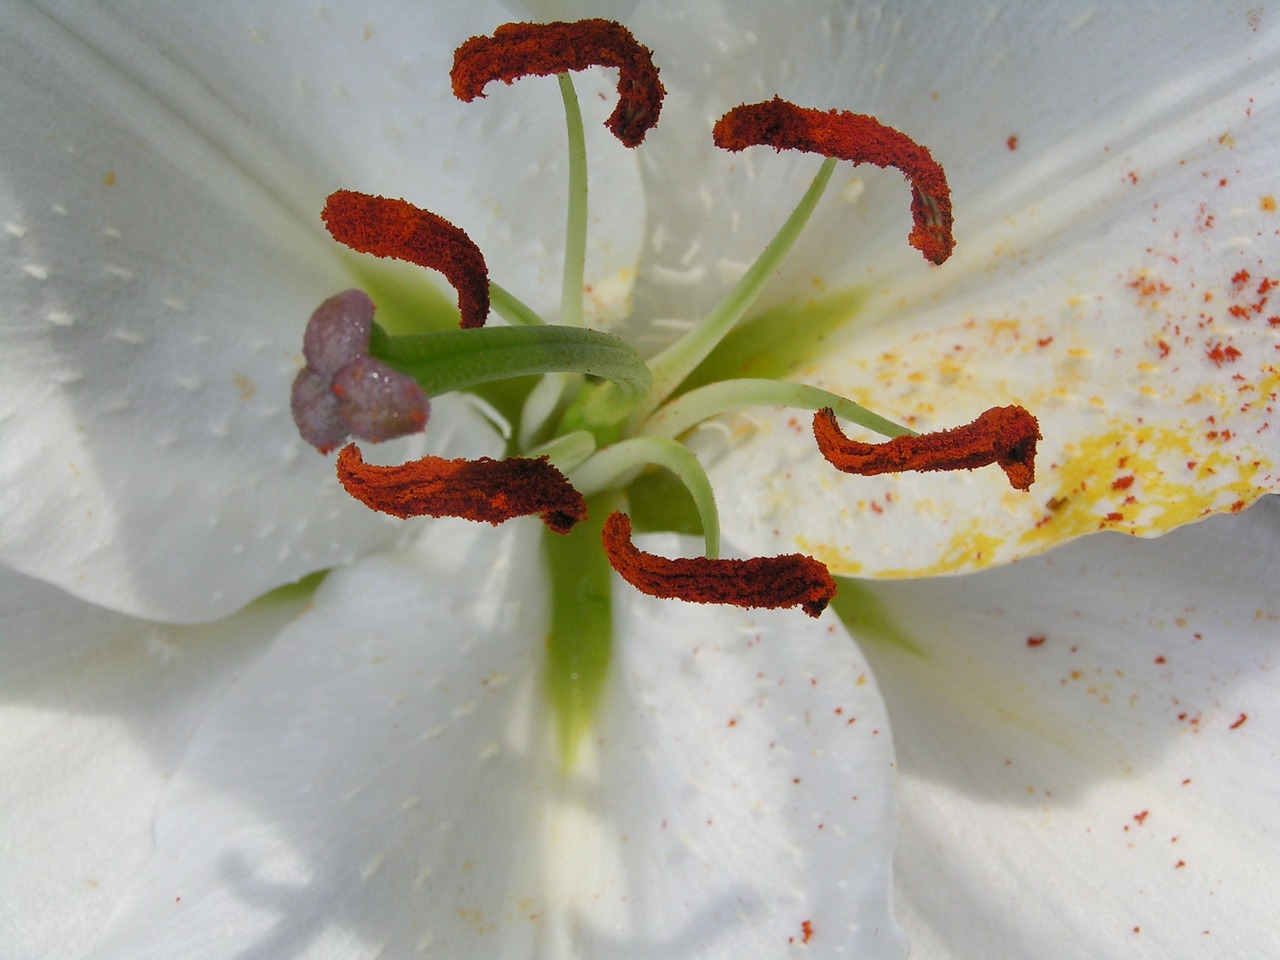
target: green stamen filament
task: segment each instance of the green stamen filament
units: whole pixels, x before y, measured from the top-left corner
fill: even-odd
[[[544,325],[546,321],[530,307],[517,297],[491,280],[489,284],[491,308],[510,324],[518,326],[533,326]]]
[[[702,525],[706,558],[718,559],[720,545],[718,512],[711,483],[700,463],[688,449],[672,439],[657,437],[637,437],[614,444],[601,450],[570,473],[569,478],[572,485],[588,498],[604,490],[617,489],[631,482],[649,465],[663,467],[676,476],[692,496]]]
[[[641,426],[641,433],[648,436],[673,438],[709,418],[728,412],[754,406],[785,407],[813,411],[829,406],[841,418],[889,438],[915,434],[910,429],[887,419],[846,398],[812,386],[781,381],[754,378],[722,381],[710,384],[683,394],[662,407]]]
[[[583,123],[578,99],[569,73],[558,74],[559,86],[564,106],[567,130],[569,174],[565,253],[564,257],[560,322],[568,326],[579,327],[583,324],[584,271],[586,244],[588,186],[587,163]]]
[[[588,460],[598,450],[594,436],[586,431],[575,431],[556,438],[542,445],[526,449],[523,455],[532,458],[545,456],[561,471],[567,473]]]
[[[732,329],[744,315],[768,282],[807,224],[833,173],[836,163],[835,159],[827,159],[822,164],[802,199],[757,259],[724,298],[686,335],[650,360],[649,366],[653,374],[653,384],[648,395],[632,415],[633,423],[646,420]]]

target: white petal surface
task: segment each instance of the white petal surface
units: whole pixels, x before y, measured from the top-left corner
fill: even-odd
[[[925,583],[873,585],[885,631],[916,646],[864,643],[889,702],[902,769],[903,832],[898,854],[897,909],[917,954],[933,958],[1226,958],[1274,956],[1280,946],[1275,920],[1275,891],[1280,883],[1280,841],[1274,801],[1279,784],[1280,609],[1273,584],[1280,557],[1280,501],[1270,497],[1240,516],[1212,518],[1151,542],[1098,536],[1001,570]]]
[[[299,608],[299,600],[267,599],[216,625],[197,627],[162,626],[111,614],[10,571],[0,569],[0,609],[4,609],[4,643],[0,645],[0,803],[0,955],[9,960],[68,960],[85,956],[120,897],[144,867],[152,848],[155,805],[184,753],[195,726],[222,685],[249,661]]]
[[[1280,21],[1200,4],[1054,9],[1009,5],[978,21],[967,6],[918,4],[886,16],[829,13],[784,31],[749,30],[719,55],[729,65],[757,61],[761,89],[742,90],[741,100],[781,93],[809,105],[868,111],[922,139],[947,168],[957,210],[957,254],[937,269],[906,246],[908,190],[894,171],[848,172],[766,295],[768,305],[789,299],[794,328],[801,331],[853,284],[850,320],[797,375],[923,430],[958,425],[991,406],[1021,402],[1043,422],[1040,480],[1029,495],[1014,494],[997,470],[970,477],[857,478],[840,476],[821,463],[804,417],[782,412],[732,422],[734,450],[712,475],[724,497],[726,531],[762,553],[802,549],[848,575],[911,576],[976,569],[1102,528],[1156,534],[1209,512],[1239,509],[1280,484],[1280,436],[1270,423],[1279,376],[1280,318],[1270,287],[1280,278],[1275,188]],[[689,174],[688,144],[656,140],[650,182],[684,184],[688,222],[661,221],[652,235],[638,301],[658,316],[690,317],[759,249],[767,230],[732,226],[759,218],[772,230],[815,163],[761,150],[717,163],[704,146],[706,177]],[[674,83],[697,75],[701,63],[692,54],[669,72]],[[795,55],[770,67],[781,39]]]
[[[839,626],[792,615],[763,617],[653,601],[621,588],[615,660],[595,734],[574,771],[565,774],[553,752],[541,676],[545,602],[537,573],[538,525],[530,520],[500,529],[464,525],[402,554],[366,559],[328,576],[309,613],[293,624],[226,696],[195,739],[157,819],[158,851],[145,880],[126,902],[93,957],[252,957],[495,956],[670,957],[901,956],[905,950],[888,915],[888,866],[893,842],[892,757],[885,717],[863,662]],[[679,549],[691,544],[666,537],[647,548]]]
[[[317,217],[326,194],[339,186],[408,198],[460,223],[484,249],[495,277],[548,311],[557,304],[563,219],[563,128],[556,91],[522,84],[470,107],[451,100],[448,77],[453,45],[502,21],[498,5],[327,12],[310,4],[45,6],[5,3],[0,63],[6,102],[0,139],[0,364],[0,492],[0,555],[12,566],[118,610],[166,619],[193,620],[222,616],[265,590],[389,540],[396,530],[350,501],[333,481],[331,464],[301,443],[289,416],[289,385],[300,363],[300,334],[309,312],[325,297],[360,280],[372,258],[341,258]],[[600,209],[589,272],[594,312],[616,312],[628,295],[643,212],[634,157],[614,161],[598,183],[621,207]],[[384,317],[412,318],[425,283],[404,270],[392,280],[370,272]],[[583,83],[589,122],[608,81],[594,76]],[[600,153],[607,133],[591,133]]]

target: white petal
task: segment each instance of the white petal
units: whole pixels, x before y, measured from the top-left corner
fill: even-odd
[[[544,84],[519,84],[470,107],[451,100],[448,75],[453,45],[501,21],[496,7],[467,4],[443,22],[441,9],[403,9],[387,19],[284,3],[227,9],[122,4],[115,8],[60,6],[48,14],[12,3],[0,54],[6,100],[0,149],[0,243],[4,259],[0,407],[7,429],[0,466],[2,546],[7,563],[116,609],[188,621],[225,614],[264,590],[388,540],[395,531],[346,498],[332,480],[332,467],[301,443],[289,417],[288,388],[300,360],[300,330],[319,300],[368,276],[388,317],[402,319],[424,309],[419,272],[374,273],[367,258],[340,258],[317,218],[326,194],[339,186],[404,197],[439,211],[473,233],[497,279],[544,310],[558,303],[564,148],[558,96]],[[634,156],[592,141],[610,159],[596,173],[603,203],[596,209],[589,315],[615,315],[628,298],[643,211]],[[581,84],[591,121],[607,80],[596,76]]]
[[[902,946],[887,911],[888,871],[894,823],[892,753],[880,701],[858,654],[838,626],[793,615],[759,616],[653,601],[620,586],[613,677],[581,762],[566,773],[554,753],[543,695],[542,655],[546,612],[538,561],[539,526],[533,521],[503,527],[461,526],[400,555],[364,559],[329,576],[305,614],[231,690],[197,736],[157,820],[158,852],[146,879],[123,906],[94,957],[225,956],[370,957],[379,955],[643,957],[902,956]]]
[[[127,0],[112,5],[125,29],[181,65],[191,78],[213,91],[253,128],[268,132],[273,146],[320,187],[305,193],[274,171],[273,192],[295,198],[299,214],[315,223],[325,194],[340,187],[405,199],[428,208],[465,229],[485,254],[492,278],[549,315],[558,307],[565,210],[565,133],[561,101],[553,81],[535,78],[488,87],[484,98],[466,105],[453,97],[449,76],[454,49],[471,35],[488,34],[511,16],[499,4],[489,2],[384,8],[373,11],[341,5],[318,7],[303,0],[265,5],[242,1],[234,13],[195,5],[157,5],[151,0]],[[575,75],[584,111],[592,186],[591,258],[587,280],[597,312],[616,313],[627,300],[645,216],[636,157],[602,127],[616,99],[616,72],[594,70]]]
[[[964,155],[984,158],[986,182],[973,201],[976,214],[950,262],[913,279],[893,262],[866,287],[866,307],[798,376],[853,398],[919,430],[965,423],[990,406],[1019,403],[1038,415],[1043,433],[1037,483],[1029,494],[1015,493],[994,467],[970,476],[847,477],[831,472],[815,452],[805,418],[776,412],[734,426],[751,440],[717,467],[714,478],[726,497],[725,531],[763,552],[802,548],[842,573],[895,577],[965,571],[1035,553],[1063,540],[1108,527],[1152,536],[1210,512],[1239,510],[1280,483],[1280,435],[1272,424],[1280,342],[1280,305],[1271,291],[1279,216],[1272,185],[1280,32],[1203,8],[1208,20],[1198,27],[1216,57],[1143,72],[1130,62],[1131,51],[1144,68],[1160,49],[1173,60],[1168,36],[1118,49],[1110,38],[1085,59],[1074,38],[1041,57],[1044,71],[1055,74],[1079,54],[1099,85],[1123,68],[1132,97],[1093,114],[1088,90],[1074,80],[1053,124],[1031,124],[1025,100],[1040,82],[1023,87],[989,64],[974,70],[977,89],[1003,75],[1019,150],[1010,152],[988,118],[975,117]],[[1092,19],[1068,37],[1099,38]],[[976,169],[952,180],[977,186]],[[957,210],[963,210],[965,191],[956,186]]]
[[[155,806],[211,699],[264,645],[297,610],[301,600],[266,599],[223,623],[199,627],[162,626],[108,613],[12,572],[0,570],[0,609],[4,610],[4,643],[0,647],[0,809],[0,897],[6,918],[0,926],[0,955],[11,960],[72,960],[89,951],[118,899],[144,867],[152,848]]]
[[[903,832],[898,859],[897,905],[918,953],[936,958],[1037,957],[1231,957],[1271,955],[1275,948],[1274,892],[1280,872],[1280,839],[1273,807],[1280,784],[1276,600],[1273,576],[1280,558],[1280,502],[1270,497],[1239,517],[1212,518],[1155,541],[1134,541],[1113,534],[1089,539],[1002,570],[926,583],[877,584],[872,588],[899,643],[867,646],[889,703],[902,765]]]

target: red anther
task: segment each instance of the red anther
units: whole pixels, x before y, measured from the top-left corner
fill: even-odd
[[[1034,461],[1037,441],[1041,436],[1036,418],[1020,406],[990,408],[972,422],[952,429],[916,436],[902,436],[880,443],[865,443],[849,439],[841,430],[831,408],[823,408],[814,414],[813,429],[819,450],[832,465],[846,473],[870,475],[908,471],[929,471],[973,469],[995,463],[1003,469],[1014,489],[1027,490],[1034,480]]]
[[[632,523],[624,513],[614,512],[605,521],[602,537],[604,549],[611,565],[629,583],[644,594],[666,599],[679,599],[692,602],[727,604],[747,608],[779,608],[799,606],[811,617],[818,617],[836,593],[836,585],[825,565],[813,558],[799,554],[750,559],[666,558],[640,551],[631,541]]]
[[[390,199],[343,190],[329,195],[322,216],[326,226],[336,240],[359,252],[406,261],[441,272],[457,292],[462,328],[483,327],[490,307],[487,266],[480,250],[464,231],[439,216],[416,207],[401,199]]]
[[[357,446],[350,443],[340,451],[337,461],[338,478],[349,494],[372,509],[403,518],[422,516],[464,518],[496,525],[519,516],[538,514],[552,531],[563,534],[588,516],[585,500],[561,472],[544,457],[495,460],[489,458],[452,460],[431,456],[395,466],[366,465]]]
[[[535,23],[509,23],[498,28],[492,37],[471,37],[456,50],[451,76],[455,96],[466,103],[483,96],[484,86],[496,79],[509,84],[521,77],[531,75],[545,76],[597,66],[619,68],[619,102],[605,124],[625,146],[634,147],[642,142],[648,130],[657,123],[665,92],[652,59],[652,51],[643,45],[622,25],[605,19],[588,19],[575,22]]]
[[[712,135],[717,146],[735,152],[754,145],[774,146],[776,150],[794,149],[858,163],[871,163],[881,167],[896,167],[912,182],[911,208],[914,225],[908,241],[936,265],[949,258],[954,246],[952,231],[953,220],[950,193],[944,171],[926,149],[901,132],[880,123],[874,117],[833,110],[825,111],[799,107],[776,96],[772,101],[742,105],[729,111],[716,123]]]

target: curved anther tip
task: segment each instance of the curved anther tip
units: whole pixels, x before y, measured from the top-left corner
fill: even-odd
[[[632,542],[632,523],[624,513],[614,512],[605,520],[602,539],[609,562],[624,579],[642,593],[661,598],[769,609],[799,606],[811,617],[819,616],[835,595],[836,585],[825,565],[813,558],[799,554],[745,559],[665,558],[639,550]]]
[[[462,229],[435,214],[400,199],[392,199],[341,189],[329,196],[321,215],[326,227],[335,239],[356,251],[386,258],[400,259],[441,273],[457,292],[462,328],[482,327],[489,312],[490,300],[487,265],[479,248]]]
[[[1022,407],[1014,405],[988,409],[972,422],[950,429],[913,436],[901,436],[879,443],[868,443],[852,440],[843,433],[831,408],[823,408],[814,414],[813,429],[818,449],[832,465],[843,472],[867,476],[908,471],[937,471],[974,469],[994,463],[1002,467],[1014,489],[1026,491],[1034,481],[1034,462],[1037,442],[1041,437],[1037,419]]]
[[[451,75],[454,94],[465,103],[484,96],[483,89],[494,79],[510,84],[520,77],[532,75],[546,76],[598,66],[619,68],[618,104],[604,125],[626,146],[635,148],[658,121],[665,92],[649,48],[639,43],[623,25],[606,19],[595,18],[571,22],[537,23],[510,23],[499,27],[492,36],[472,37],[457,48]]]
[[[945,173],[927,149],[903,133],[885,125],[872,116],[834,110],[826,111],[801,107],[775,96],[771,101],[736,106],[719,119],[713,129],[713,141],[724,150],[739,151],[754,145],[771,145],[777,150],[794,149],[852,162],[897,168],[911,181],[913,229],[907,240],[931,262],[940,264],[950,257],[954,247],[952,206]]]
[[[588,515],[585,499],[546,458],[448,459],[430,456],[391,467],[366,464],[357,446],[350,443],[340,451],[337,461],[338,478],[349,494],[372,509],[402,518],[422,516],[464,518],[496,525],[516,517],[537,514],[553,532],[564,534]]]

